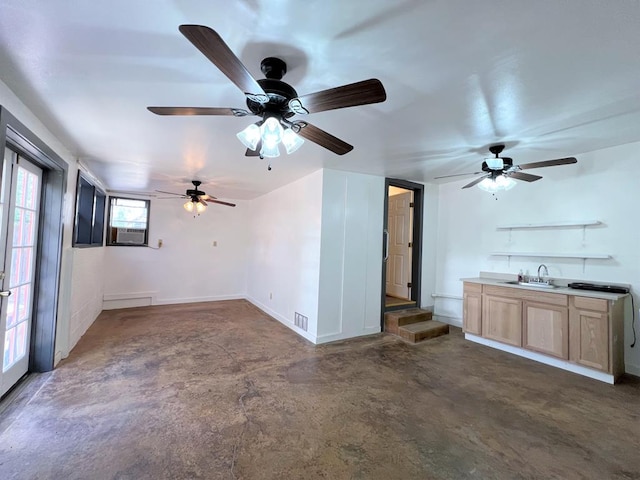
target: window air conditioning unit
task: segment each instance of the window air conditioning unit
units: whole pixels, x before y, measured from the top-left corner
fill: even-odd
[[[117,230],[116,241],[119,244],[144,245],[145,241],[145,229],[125,228],[120,228]]]

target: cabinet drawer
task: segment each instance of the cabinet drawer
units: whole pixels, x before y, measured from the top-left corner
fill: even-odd
[[[574,306],[579,309],[584,309],[602,312],[608,312],[608,300],[602,299],[592,298],[588,297],[574,296],[573,301]]]
[[[464,292],[467,293],[482,293],[482,284],[466,282],[463,283]]]
[[[485,285],[483,292],[486,294],[504,297],[507,298],[514,298],[559,306],[568,306],[568,299],[567,295],[561,294],[521,288],[502,287],[490,285]]]

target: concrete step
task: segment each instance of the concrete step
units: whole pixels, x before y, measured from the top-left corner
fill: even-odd
[[[398,310],[385,313],[385,331],[397,335],[399,327],[409,324],[431,320],[432,316],[432,312],[418,308],[411,308],[409,309]]]
[[[398,327],[398,335],[402,338],[410,342],[415,343],[428,339],[444,335],[449,333],[449,325],[444,323],[433,320],[428,320],[430,321],[418,322]]]

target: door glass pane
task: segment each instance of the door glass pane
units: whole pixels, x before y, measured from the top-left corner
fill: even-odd
[[[3,371],[6,371],[14,363],[16,358],[15,351],[15,343],[16,327],[6,330],[5,336],[4,353]]]
[[[30,312],[30,303],[31,297],[30,293],[32,284],[28,283],[23,285],[17,289],[18,293],[18,298],[17,303],[18,307],[17,316],[18,321],[23,321],[28,319]]]
[[[11,289],[12,294],[8,297],[7,306],[7,324],[6,328],[8,329],[16,325],[18,321],[17,316],[17,305],[18,289]]]

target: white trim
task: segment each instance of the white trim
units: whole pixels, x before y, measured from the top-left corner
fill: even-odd
[[[451,316],[436,314],[434,312],[433,316],[433,320],[439,321],[447,324],[461,328],[463,327],[463,323],[461,318]]]
[[[128,293],[106,294],[103,295],[103,301],[126,300],[136,299],[149,298],[155,299],[157,292],[138,292],[134,293]]]
[[[337,333],[327,334],[317,337],[317,344],[322,344],[342,340],[344,340],[381,333],[381,330],[379,326],[374,327],[368,327],[354,335],[341,332]]]
[[[215,296],[192,297],[182,298],[154,299],[152,305],[169,305],[178,304],[195,303],[216,301],[246,299],[247,298],[243,295],[219,295]]]
[[[640,365],[636,365],[627,363],[625,365],[625,373],[640,377]]]
[[[445,298],[450,299],[463,300],[463,296],[451,294],[433,293],[431,295],[432,298]]]
[[[545,364],[585,376],[614,385],[614,379],[613,375],[584,367],[563,360],[557,359],[516,347],[511,346],[471,334],[465,332],[465,339],[487,346],[539,362]]]
[[[248,296],[242,297],[254,305],[254,306],[292,330],[296,333],[313,343],[316,344],[317,342],[316,336],[312,334],[299,328],[291,321],[287,319],[260,302]]]

